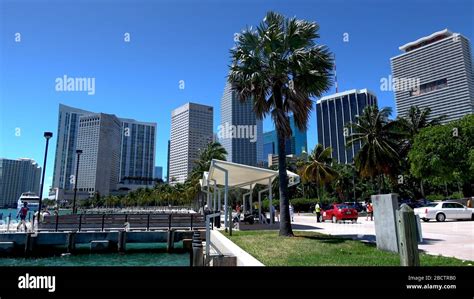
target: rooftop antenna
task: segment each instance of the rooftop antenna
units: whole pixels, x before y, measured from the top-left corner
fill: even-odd
[[[336,56],[334,53],[334,69],[335,83],[336,93],[338,93],[338,83],[337,79],[336,64]]]

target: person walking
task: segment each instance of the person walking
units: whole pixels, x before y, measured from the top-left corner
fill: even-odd
[[[19,231],[19,230],[22,225],[24,226],[24,230],[26,233],[27,229],[26,222],[26,217],[29,211],[28,204],[27,202],[24,202],[23,206],[18,212],[16,218],[20,217],[20,220],[17,227],[17,231]]]
[[[370,221],[373,221],[373,206],[371,202],[369,201],[367,204],[367,214],[366,221],[368,221],[368,217],[370,217]]]
[[[321,213],[321,209],[319,203],[316,203],[315,208],[316,218],[317,222],[316,220],[317,223],[320,222]]]

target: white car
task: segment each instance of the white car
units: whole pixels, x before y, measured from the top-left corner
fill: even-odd
[[[420,219],[426,222],[430,220],[436,219],[436,221],[441,222],[445,221],[447,219],[472,219],[474,210],[463,205],[459,203],[450,201],[442,201],[444,202],[426,204],[426,206],[414,209],[415,215],[419,215]]]

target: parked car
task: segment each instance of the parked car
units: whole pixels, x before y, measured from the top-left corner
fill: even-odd
[[[357,221],[358,217],[358,213],[357,210],[350,206],[346,204],[333,204],[328,207],[327,208],[322,210],[321,219],[323,221],[330,220],[334,223],[337,223],[338,221],[347,220],[352,220],[353,222]]]
[[[415,215],[419,215],[420,219],[426,222],[430,220],[435,220],[439,222],[443,222],[447,219],[474,219],[473,213],[474,209],[467,207],[457,202],[449,201],[441,201],[443,202],[430,203],[423,207],[413,209],[415,214]]]
[[[365,210],[365,208],[362,204],[361,202],[345,202],[343,203],[357,210],[357,212],[361,212]]]

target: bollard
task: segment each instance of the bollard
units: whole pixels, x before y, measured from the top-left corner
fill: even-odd
[[[174,248],[174,236],[175,234],[173,229],[169,229],[168,231],[167,242],[167,252],[171,252]]]
[[[414,213],[412,209],[406,204],[402,204],[402,205],[397,214],[398,233],[399,247],[400,258],[401,266],[420,266],[418,247],[417,232],[416,221]]]
[[[192,256],[192,266],[199,267],[203,266],[203,247],[201,239],[200,234],[199,232],[195,232],[193,237]]]
[[[30,233],[26,233],[25,245],[24,252],[25,256],[28,256],[32,249],[32,238]]]
[[[67,235],[66,241],[67,253],[72,253],[74,251],[75,247],[75,233],[73,232],[69,232]]]
[[[194,244],[200,242],[199,237],[199,233],[196,231],[194,231],[192,238],[191,248],[190,253],[190,266],[194,266],[193,253]]]
[[[118,232],[118,252],[122,253],[126,251],[126,231],[124,230]]]

